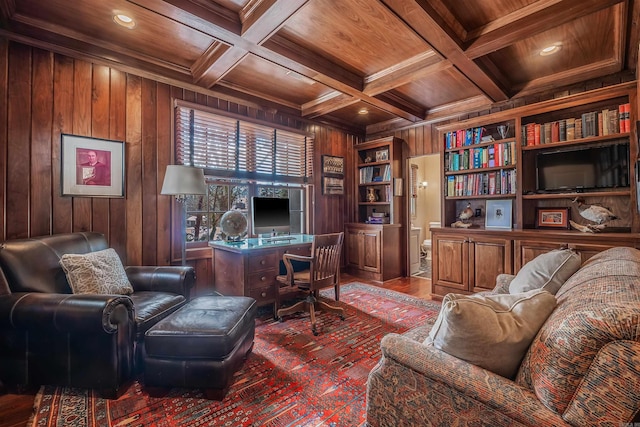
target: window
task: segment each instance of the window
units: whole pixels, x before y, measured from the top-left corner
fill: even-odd
[[[307,233],[306,210],[307,190],[306,186],[293,184],[286,186],[256,182],[243,182],[230,180],[226,181],[208,177],[207,195],[201,196],[188,196],[187,201],[186,241],[190,242],[214,240],[220,239],[221,233],[219,222],[223,214],[232,209],[237,209],[245,214],[248,224],[247,233],[251,232],[250,198],[253,196],[289,198],[290,208],[291,234]]]
[[[245,121],[207,111],[204,107],[178,102],[175,108],[175,137],[176,163],[204,168],[207,184],[207,194],[203,196],[188,196],[186,208],[186,224],[185,237],[188,242],[206,241],[220,238],[219,221],[223,214],[232,209],[240,209],[247,217],[249,233],[251,229],[250,198],[254,196],[278,197],[289,198],[291,214],[291,233],[308,233],[307,212],[308,188],[306,183],[312,175],[313,157],[313,139],[310,135],[276,128],[263,124]]]
[[[310,135],[237,119],[198,109],[194,105],[178,103],[175,109],[175,133],[176,163],[201,167],[207,175],[251,179],[287,183],[306,183],[313,173],[313,139]]]

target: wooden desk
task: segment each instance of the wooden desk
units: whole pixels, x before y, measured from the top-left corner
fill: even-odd
[[[213,285],[214,289],[224,295],[250,296],[256,299],[258,305],[274,304],[274,315],[279,303],[279,284],[276,280],[276,276],[285,273],[281,263],[284,253],[290,253],[309,256],[313,237],[313,235],[291,235],[295,239],[288,241],[266,241],[261,238],[251,238],[239,243],[229,243],[221,241],[213,241],[209,243],[213,250],[212,261],[213,265]]]

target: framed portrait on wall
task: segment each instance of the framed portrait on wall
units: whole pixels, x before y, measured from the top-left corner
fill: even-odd
[[[62,196],[87,197],[110,197],[115,198],[124,197],[124,142],[72,135],[63,134],[61,144],[61,174]]]
[[[343,157],[327,155],[322,155],[322,170],[323,174],[342,176],[344,173],[344,159]]]

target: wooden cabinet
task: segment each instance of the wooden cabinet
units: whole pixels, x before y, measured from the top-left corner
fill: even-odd
[[[570,247],[580,251],[583,262],[599,252],[614,246],[638,247],[640,240],[640,216],[636,160],[639,156],[636,122],[637,90],[635,81],[476,117],[468,120],[435,126],[442,149],[443,202],[441,215],[443,227],[433,233],[433,287],[435,295],[442,296],[448,292],[470,293],[492,288],[498,273],[517,272],[527,262],[544,252],[562,247]],[[608,208],[619,218],[608,223],[604,233],[585,233],[569,228],[571,220],[580,225],[591,224],[581,216],[577,204],[572,201],[578,197],[587,205],[600,205]],[[487,201],[494,199],[510,200],[512,208],[512,229],[497,230],[485,228]],[[481,215],[470,218],[471,228],[450,228],[469,203],[474,212],[479,211]],[[550,217],[559,212],[561,221],[541,221],[544,211]],[[493,164],[484,158],[493,154]]]
[[[514,240],[514,272],[516,273],[521,269],[523,265],[532,260],[537,256],[541,254],[555,249],[570,248],[574,249],[579,252],[583,263],[596,254],[612,247],[621,246],[634,247],[638,248],[639,241],[637,235],[626,234],[623,236],[616,233],[605,233],[596,236],[592,236],[567,232],[562,233],[549,233],[536,239],[530,238],[521,238]]]
[[[402,227],[398,224],[382,225],[352,223],[346,225],[345,232],[346,266],[349,273],[356,276],[378,281],[383,281],[402,276],[403,272],[403,261],[400,255],[400,245],[402,240],[401,231]]]
[[[377,281],[383,281],[405,275],[405,268],[407,252],[404,221],[406,210],[404,192],[404,141],[393,136],[355,145],[355,170],[357,175],[354,180],[356,200],[355,222],[347,224],[345,228],[345,239],[347,270],[355,276]]]
[[[432,235],[433,267],[433,291],[435,295],[442,296],[450,292],[466,294],[493,289],[495,285],[497,275],[504,273],[511,274],[513,270],[512,263],[512,240],[507,236],[503,236],[498,233],[490,235],[482,233],[448,232],[444,230],[434,230]]]
[[[276,276],[286,273],[282,264],[282,258],[285,253],[292,253],[306,256],[310,255],[312,236],[303,235],[296,237],[300,242],[288,243],[263,243],[257,238],[248,239],[240,246],[218,242],[210,242],[213,252],[212,260],[213,268],[213,286],[214,290],[224,295],[241,295],[253,297],[257,300],[258,305],[278,304],[279,298],[279,284],[276,280]]]

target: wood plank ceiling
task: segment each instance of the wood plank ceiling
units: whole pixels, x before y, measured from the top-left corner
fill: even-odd
[[[219,96],[328,123],[360,133],[382,126],[403,126],[413,122],[440,120],[461,112],[477,110],[506,100],[637,68],[638,5],[629,0],[255,0],[0,0],[1,23],[0,36],[71,56],[116,67],[167,82],[206,89]],[[132,30],[114,24],[113,15],[126,14],[136,22]],[[541,57],[540,50],[555,43],[561,48],[558,54]]]

